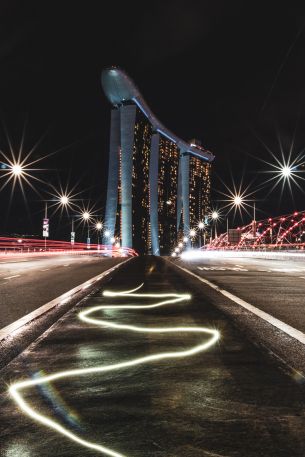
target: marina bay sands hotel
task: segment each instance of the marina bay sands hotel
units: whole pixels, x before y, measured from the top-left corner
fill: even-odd
[[[211,163],[215,156],[194,140],[188,144],[164,127],[151,111],[134,83],[123,70],[114,67],[106,69],[102,73],[102,86],[107,97],[112,105],[111,118],[107,196],[104,226],[110,236],[119,237],[123,246],[133,248],[140,254],[151,253],[155,255],[169,254],[181,238],[189,238],[189,231],[198,227],[199,221],[204,221],[209,209]],[[103,243],[109,244],[109,239],[104,238]]]

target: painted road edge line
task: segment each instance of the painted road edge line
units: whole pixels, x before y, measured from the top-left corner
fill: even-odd
[[[185,272],[189,274],[231,300],[232,301],[241,306],[272,325],[305,345],[305,334],[302,332],[287,324],[267,313],[259,309],[247,302],[233,294],[221,288],[212,282],[197,275],[191,271],[174,263],[169,261],[174,265]]]
[[[5,327],[0,330],[0,342],[4,340],[22,327],[49,311],[51,309],[58,305],[64,304],[74,297],[77,293],[86,289],[93,285],[98,281],[107,276],[114,271],[131,260],[133,258],[129,258],[124,261],[114,266],[79,285],[40,307]]]

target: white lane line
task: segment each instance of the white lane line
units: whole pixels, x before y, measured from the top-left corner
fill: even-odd
[[[2,282],[1,285],[4,285],[8,283],[8,281],[4,282]]]
[[[283,322],[269,314],[259,309],[240,298],[233,294],[221,288],[212,282],[197,275],[191,271],[176,264],[175,265],[179,268],[185,272],[196,278],[203,283],[207,285],[218,292],[244,308],[261,318],[272,325],[277,328],[299,341],[303,344],[305,344],[305,334],[291,326]]]
[[[302,277],[298,277],[301,279],[305,279],[305,277],[301,276]]]
[[[62,266],[66,267],[70,265],[71,264],[65,264]]]
[[[22,276],[19,274],[15,275],[14,275],[7,277],[2,278],[5,279],[5,280],[14,278]]]
[[[49,271],[51,269],[49,268],[45,268],[47,269],[43,269],[40,271]]]

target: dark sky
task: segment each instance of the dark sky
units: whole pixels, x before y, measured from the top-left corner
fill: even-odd
[[[233,179],[238,186],[243,176],[245,186],[253,181],[251,191],[259,188],[268,175],[259,172],[270,168],[252,156],[275,162],[258,137],[280,158],[279,136],[287,157],[296,126],[293,157],[297,156],[305,146],[305,2],[254,2],[219,0],[174,0],[159,2],[109,2],[31,1],[1,0],[0,7],[0,114],[1,118],[0,147],[5,153],[10,154],[5,134],[5,127],[17,152],[25,124],[24,154],[44,135],[32,157],[36,159],[59,149],[65,148],[35,166],[50,170],[32,172],[36,176],[55,186],[77,186],[75,191],[83,191],[84,204],[94,204],[99,215],[103,212],[107,177],[107,165],[110,106],[101,90],[100,77],[102,69],[110,65],[122,66],[135,81],[152,110],[167,127],[183,138],[198,138],[216,155],[213,178],[213,196],[215,201],[223,198],[217,191],[225,190],[222,180],[231,188]],[[26,187],[27,208],[17,188],[9,205],[11,186],[1,191],[0,233],[40,233],[44,199],[49,197],[47,184],[33,183],[40,193],[40,197]],[[279,187],[266,198],[270,186],[256,192],[259,218],[305,208],[302,190],[293,185],[293,200],[287,186],[281,200]],[[53,217],[51,237],[64,237],[69,219]],[[298,180],[303,189],[303,180]]]

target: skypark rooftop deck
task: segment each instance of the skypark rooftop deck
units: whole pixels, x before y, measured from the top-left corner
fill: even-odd
[[[113,67],[103,70],[102,75],[102,85],[105,93],[112,105],[118,106],[129,101],[134,102],[148,119],[152,125],[154,130],[159,132],[166,137],[178,145],[181,151],[190,153],[203,159],[210,162],[214,161],[214,155],[209,151],[192,143],[189,143],[181,139],[165,127],[151,111],[138,89],[130,77],[122,70],[115,67]]]

